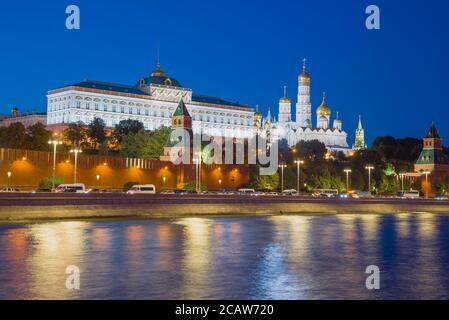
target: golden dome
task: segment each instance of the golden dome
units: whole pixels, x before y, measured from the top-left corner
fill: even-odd
[[[305,82],[309,82],[311,78],[306,69],[306,63],[307,59],[304,58],[303,61],[303,69],[301,73],[298,78],[299,80],[300,81]]]
[[[291,101],[289,97],[287,95],[287,88],[288,87],[284,86],[284,96],[280,98],[279,103],[291,103]]]
[[[321,104],[317,109],[316,113],[320,116],[329,116],[331,115],[331,111],[330,107],[326,104],[325,95],[324,93],[323,96],[323,100]]]

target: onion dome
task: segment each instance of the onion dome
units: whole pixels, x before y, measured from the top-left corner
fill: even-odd
[[[300,75],[299,76],[299,81],[304,82],[309,82],[310,80],[310,76],[307,71],[306,68],[306,63],[307,59],[303,59],[303,69]]]
[[[287,95],[287,88],[288,87],[284,86],[284,96],[280,98],[279,103],[291,103],[291,101],[289,97]]]
[[[181,83],[175,79],[173,78],[168,77],[166,73],[163,71],[161,69],[159,61],[158,60],[156,67],[156,68],[148,77],[140,79],[136,86],[139,87],[148,86],[152,84],[167,86],[176,87],[182,87]]]
[[[326,117],[331,115],[331,111],[330,107],[326,104],[325,95],[325,93],[323,93],[323,100],[321,104],[317,109],[316,113],[320,116],[326,116]]]

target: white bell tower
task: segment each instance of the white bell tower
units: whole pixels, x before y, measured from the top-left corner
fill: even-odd
[[[311,79],[309,74],[307,73],[306,66],[307,59],[303,59],[303,68],[302,73],[298,76],[298,98],[296,108],[296,122],[298,126],[303,127],[307,127],[312,128],[312,114],[311,110],[310,87],[310,81]]]

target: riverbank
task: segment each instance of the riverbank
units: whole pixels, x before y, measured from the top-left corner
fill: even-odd
[[[377,199],[322,199],[287,197],[256,197],[197,195],[189,196],[167,195],[128,195],[124,194],[84,195],[41,195],[19,194],[12,196],[0,196],[0,222],[33,221],[63,219],[91,219],[114,218],[167,218],[205,216],[255,216],[289,214],[340,214],[363,213],[391,214],[400,213],[418,213],[422,212],[433,213],[449,213],[449,201],[421,200]]]

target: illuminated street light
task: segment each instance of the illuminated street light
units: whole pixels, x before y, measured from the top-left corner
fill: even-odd
[[[222,179],[219,179],[218,182],[221,187],[222,184]]]
[[[57,145],[61,145],[62,143],[63,142],[57,139],[56,140],[56,135],[55,138],[49,141],[48,142],[48,143],[53,145],[54,148],[53,153],[53,168],[52,185],[52,189],[55,189],[55,185],[56,167],[56,159]]]
[[[348,194],[349,191],[349,173],[353,172],[352,171],[351,169],[344,169],[344,171],[346,174],[347,190],[346,188]]]
[[[167,179],[164,175],[162,178],[163,185],[163,189],[165,189],[165,187],[166,179]]]
[[[369,165],[364,168],[367,170],[368,170],[369,182],[368,180],[369,184],[369,190],[368,190],[371,196],[371,171],[375,169],[374,166]]]
[[[101,175],[97,174],[96,176],[97,184],[98,189],[100,189],[100,185],[99,180],[100,182]]]
[[[429,171],[424,171],[421,173],[425,175],[426,183],[426,193],[425,195],[427,199],[429,195],[428,194],[429,187],[428,184],[428,175],[432,173]]]
[[[285,191],[284,190],[284,168],[285,168],[288,166],[284,164],[283,165],[279,165],[279,168],[281,168],[281,192]]]
[[[82,150],[77,148],[75,148],[70,150],[70,153],[74,153],[74,184],[76,184],[77,178],[77,165],[78,153],[82,153]]]
[[[195,156],[193,160],[194,160],[195,164],[196,176],[196,192],[199,193],[200,193],[201,189],[201,161],[202,163],[201,155],[202,157],[201,152],[195,152]]]
[[[401,190],[404,191],[404,181],[405,173],[400,173],[399,175],[401,179]]]
[[[297,192],[299,196],[300,182],[299,174],[300,172],[300,165],[305,163],[303,162],[305,161],[298,159],[294,162],[297,164]]]
[[[12,175],[12,172],[10,171],[7,172],[8,182],[8,188],[10,185],[10,179]]]

